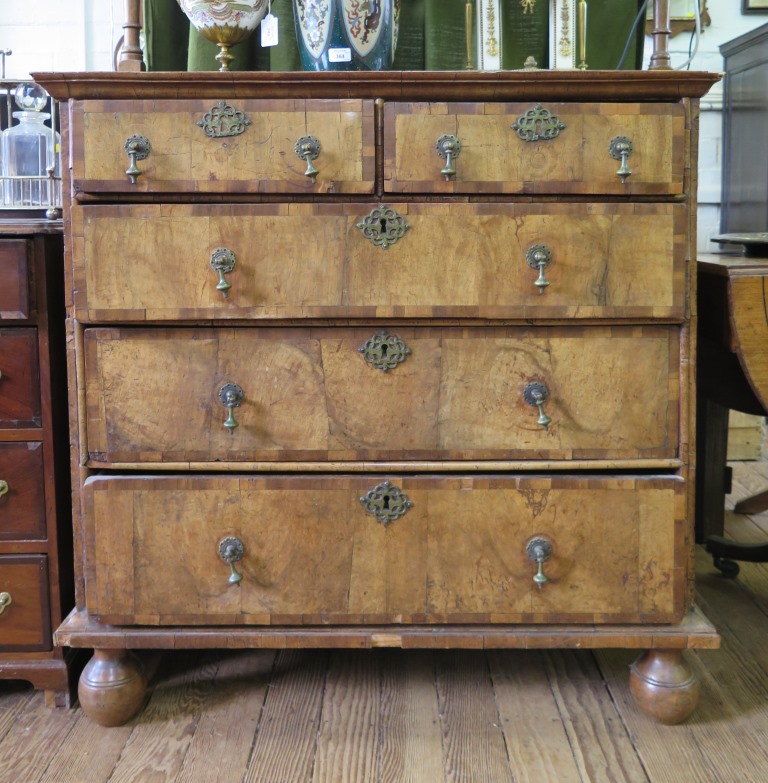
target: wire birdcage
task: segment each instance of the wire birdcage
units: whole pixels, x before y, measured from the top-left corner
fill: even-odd
[[[60,219],[62,212],[62,201],[61,154],[59,138],[60,122],[58,102],[46,93],[45,103],[42,110],[50,115],[44,122],[44,126],[50,129],[53,142],[53,158],[49,163],[46,174],[35,176],[13,176],[7,173],[7,161],[3,161],[3,166],[0,170],[0,211],[22,212],[36,217],[43,212],[48,219]],[[17,108],[14,97],[17,88],[21,85],[30,85],[34,84],[31,80],[17,79],[0,79],[0,132],[4,133],[15,124],[13,115]]]

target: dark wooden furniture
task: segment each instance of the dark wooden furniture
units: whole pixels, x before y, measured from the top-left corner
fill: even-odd
[[[64,339],[63,268],[62,228],[60,221],[3,219],[0,228],[0,678],[24,679],[45,690],[47,704],[64,705],[71,703],[67,652],[53,645],[52,633],[74,604],[73,590],[67,394]]]
[[[351,73],[341,83],[334,74],[37,74],[36,79],[68,106],[62,116],[73,200],[65,206],[75,466],[78,607],[56,632],[58,643],[96,649],[80,680],[80,703],[95,721],[119,724],[139,709],[146,685],[129,652],[132,648],[224,646],[463,647],[625,647],[645,650],[630,677],[641,707],[663,722],[682,721],[695,705],[699,687],[681,658],[684,648],[717,646],[719,637],[693,606],[692,499],[693,360],[690,282],[698,99],[718,77],[697,72]],[[624,156],[610,151],[623,136]],[[321,151],[307,154],[313,136]]]

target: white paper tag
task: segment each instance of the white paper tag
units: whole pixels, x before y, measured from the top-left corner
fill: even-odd
[[[347,48],[333,48],[328,50],[328,59],[330,63],[351,62],[351,49]]]
[[[278,18],[270,13],[263,18],[260,25],[261,31],[261,45],[264,47],[274,46],[278,44]]]

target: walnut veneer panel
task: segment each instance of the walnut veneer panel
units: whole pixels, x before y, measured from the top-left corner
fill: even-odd
[[[28,259],[31,252],[31,243],[23,238],[14,240],[4,240],[0,242],[0,292],[0,319],[24,319],[29,317],[29,287],[28,283],[29,269]]]
[[[0,429],[41,427],[41,405],[37,330],[33,328],[9,328],[0,330]]]
[[[0,498],[0,541],[17,539],[26,540],[40,540],[46,538],[46,518],[43,443],[11,442],[13,443],[0,443],[0,478],[7,486],[7,490]]]
[[[682,106],[673,104],[565,103],[544,103],[542,107],[558,117],[565,126],[554,139],[530,142],[520,139],[511,125],[536,105],[531,103],[386,103],[384,109],[384,191],[397,192],[474,193],[548,193],[637,195],[683,194],[685,151],[685,116]],[[447,180],[440,172],[445,162],[435,151],[436,141],[446,133],[457,137],[462,147],[455,161],[456,175]],[[623,184],[616,173],[621,163],[609,155],[609,142],[618,135],[630,138],[633,148],[627,162],[632,173]]]
[[[74,145],[73,178],[75,190],[90,192],[166,193],[170,192],[249,193],[369,193],[373,191],[374,165],[373,101],[349,100],[231,100],[227,102],[251,121],[241,135],[209,138],[198,123],[218,102],[189,100],[165,101],[161,108],[153,101],[83,101],[72,108]],[[148,138],[152,149],[145,160],[136,161],[141,173],[133,185],[125,173],[129,161],[123,145],[134,134]],[[310,134],[321,144],[320,156],[313,162],[319,172],[314,183],[304,173],[308,164],[294,151],[297,140]]]
[[[107,622],[150,624],[241,624],[577,622],[673,621],[681,617],[684,576],[684,482],[672,477],[386,477],[373,475],[361,477],[99,477],[88,480],[85,490],[89,612]],[[359,498],[385,477],[406,494],[413,504],[404,516],[385,526],[362,508]],[[528,540],[543,534],[553,543],[553,553],[543,569],[550,580],[542,591],[531,580],[537,569],[525,554]],[[235,564],[243,578],[238,587],[229,583],[230,569],[218,556],[218,542],[226,536],[237,536],[244,544],[244,558]]]
[[[390,203],[410,226],[402,239],[386,248],[374,246],[356,225],[371,211],[371,204],[167,205],[96,206],[73,208],[72,219],[76,279],[75,308],[80,319],[98,321],[230,318],[377,317],[598,318],[682,318],[684,305],[687,208],[683,204],[446,203]],[[539,272],[528,265],[525,252],[535,244],[547,244],[553,256],[544,273],[550,284],[542,295],[535,284]],[[216,288],[220,278],[210,265],[212,251],[224,247],[235,253],[236,265],[225,277],[231,286],[225,298]],[[132,274],[123,272],[128,261]]]
[[[43,555],[0,555],[0,592],[6,592],[11,595],[11,599],[0,616],[0,652],[47,650],[51,648],[51,636],[48,595],[48,578],[47,557]]]
[[[99,463],[188,461],[438,459],[570,459],[669,458],[678,455],[679,337],[674,327],[452,328],[405,326],[391,330],[412,351],[405,361],[386,372],[368,365],[358,349],[382,327],[352,328],[122,329],[92,328],[85,331],[85,385],[89,457]],[[234,413],[239,425],[232,433],[223,426],[228,412],[218,401],[219,389],[232,381],[242,388],[245,397]],[[538,410],[523,399],[527,384],[539,381],[550,390],[545,408],[552,421],[547,429],[537,423]]]

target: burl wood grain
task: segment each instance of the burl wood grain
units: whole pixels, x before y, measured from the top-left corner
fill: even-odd
[[[385,249],[372,244],[356,225],[373,209],[370,203],[213,206],[169,205],[94,206],[72,209],[72,231],[75,250],[76,312],[81,319],[102,321],[194,318],[411,317],[435,316],[588,318],[593,317],[682,317],[684,298],[686,207],[681,204],[517,204],[390,203],[410,226],[403,238]],[[219,278],[210,263],[212,251],[224,247],[235,253],[236,266],[225,278],[232,285],[225,298],[216,288]],[[550,285],[542,295],[535,284],[539,272],[528,265],[525,253],[536,244],[545,244],[553,254],[545,273]],[[127,262],[132,274],[123,273]]]
[[[87,598],[90,613],[105,621],[147,624],[272,624],[470,622],[607,622],[672,621],[682,612],[684,560],[680,521],[684,515],[684,482],[674,478],[534,477],[388,477],[414,504],[404,516],[386,526],[365,511],[358,499],[386,476],[282,477],[94,478],[87,482],[85,494],[88,557]],[[549,537],[555,552],[544,568],[550,581],[541,589],[531,581],[536,567],[526,556],[525,545],[534,534]],[[224,536],[236,536],[244,543],[245,556],[236,566],[244,577],[239,587],[228,583],[230,568],[219,558],[217,544]]]
[[[511,125],[537,104],[533,103],[387,103],[384,107],[384,172],[385,192],[614,194],[625,195],[682,193],[685,155],[685,116],[681,104],[546,103],[542,105],[565,125],[553,139],[528,142],[520,139]],[[462,146],[455,163],[456,175],[447,180],[439,173],[445,162],[435,151],[436,141],[445,134],[456,135]],[[621,163],[609,155],[609,142],[619,135],[629,139],[634,147],[628,161],[631,174],[624,184],[615,173]]]
[[[121,191],[132,193],[152,192],[275,193],[369,193],[373,191],[374,153],[373,101],[355,100],[239,100],[233,97],[225,101],[251,121],[240,135],[209,138],[197,123],[220,101],[182,100],[165,103],[161,113],[153,101],[85,101],[76,105],[73,112],[75,148],[74,188],[88,192]],[[152,148],[147,159],[136,162],[142,173],[133,185],[124,173],[129,164],[124,142],[133,135],[146,136]],[[304,173],[308,164],[294,151],[297,140],[310,134],[321,143],[320,156],[313,162],[319,173],[314,183]]]
[[[387,373],[368,364],[358,349],[384,325],[352,328],[120,329],[92,328],[85,331],[85,383],[89,457],[97,463],[190,461],[436,459],[511,459],[670,458],[678,453],[679,354],[677,329],[666,327],[499,328],[399,327],[389,331],[404,341],[412,354]],[[224,425],[228,410],[217,400],[220,387],[231,382],[240,386],[246,396],[234,413],[239,425],[232,433]],[[553,420],[546,429],[538,423],[538,408],[524,401],[524,388],[535,380],[546,385],[550,395],[543,408]]]

